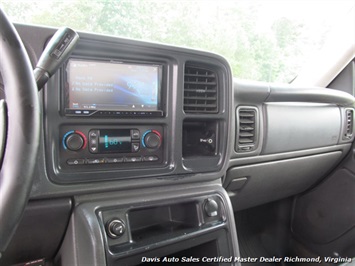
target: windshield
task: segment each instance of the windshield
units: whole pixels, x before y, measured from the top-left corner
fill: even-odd
[[[289,82],[295,78],[309,57],[321,49],[327,40],[327,36],[338,20],[348,12],[354,4],[354,0],[312,1],[179,1],[120,1],[108,0],[96,1],[86,0],[64,1],[21,1],[5,0],[2,4],[4,9],[13,21],[21,23],[39,24],[58,27],[63,26],[71,27],[76,30],[99,33],[170,44],[205,50],[220,54],[228,60],[231,66],[234,76],[239,78],[273,82]]]

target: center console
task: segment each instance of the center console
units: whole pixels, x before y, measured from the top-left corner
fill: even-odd
[[[169,95],[171,68],[171,64],[168,58],[152,58],[146,55],[138,58],[131,54],[129,57],[111,53],[93,56],[93,47],[83,49],[84,54],[74,53],[60,69],[60,75],[56,75],[48,85],[56,90],[47,90],[46,101],[46,133],[47,165],[50,177],[54,183],[69,184],[81,182],[103,181],[111,179],[126,179],[132,177],[167,174],[173,170],[171,163],[171,144],[167,140],[172,130],[169,106]]]
[[[59,167],[64,170],[71,170],[80,171],[88,166],[93,170],[98,170],[112,167],[120,169],[133,167],[129,164],[134,164],[134,169],[152,165],[156,166],[163,165],[166,160],[163,143],[164,129],[163,125],[148,124],[120,125],[117,120],[124,117],[134,120],[139,117],[151,118],[164,116],[163,104],[165,100],[162,96],[163,75],[164,65],[156,63],[141,61],[123,61],[93,58],[72,57],[62,69],[62,99],[61,112],[64,117],[69,119],[75,117],[87,121],[88,125],[62,125],[59,130],[62,137],[62,143],[59,156]],[[115,123],[106,123],[102,125],[90,122],[91,118],[103,119],[108,118],[115,119]]]
[[[228,162],[231,121],[232,81],[230,69],[227,62],[222,58],[213,54],[101,36],[93,40],[91,35],[81,34],[81,39],[76,49],[57,74],[51,78],[44,93],[44,132],[47,175],[50,183],[46,189],[58,194],[73,195],[73,213],[58,258],[61,265],[139,265],[149,263],[164,265],[172,262],[189,263],[196,265],[233,265],[232,259],[239,254],[237,245],[234,219],[229,198],[222,186],[221,179],[225,174]]]
[[[230,127],[230,114],[229,109],[231,97],[231,74],[227,63],[217,56],[195,51],[189,55],[186,51],[157,50],[155,45],[138,46],[122,42],[116,46],[109,42],[82,38],[72,55],[48,83],[44,96],[45,147],[47,172],[51,181],[57,184],[71,184],[147,178],[172,178],[209,172],[212,179],[220,178],[223,168],[226,164],[229,146],[226,133]]]

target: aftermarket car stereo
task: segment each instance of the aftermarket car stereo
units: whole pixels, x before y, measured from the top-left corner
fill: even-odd
[[[161,104],[162,65],[156,64],[122,62],[114,61],[86,60],[73,58],[68,60],[65,71],[64,78],[65,89],[64,102],[65,115],[72,116],[155,116],[162,116],[163,112]]]

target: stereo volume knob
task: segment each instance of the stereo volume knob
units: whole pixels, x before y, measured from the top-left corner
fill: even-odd
[[[70,131],[72,132],[68,132],[64,137],[64,144],[63,142],[64,148],[65,148],[71,151],[77,151],[84,148],[86,144],[86,138],[84,134],[80,132],[76,131]]]
[[[148,131],[144,134],[143,139],[143,146],[150,149],[157,149],[160,147],[161,143],[161,136],[159,132],[154,130],[152,131]]]

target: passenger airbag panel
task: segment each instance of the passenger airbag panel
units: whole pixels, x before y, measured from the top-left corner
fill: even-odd
[[[265,105],[267,125],[263,150],[261,154],[268,154],[314,148],[336,145],[338,142],[341,129],[341,116],[339,108],[335,106],[323,104],[291,104],[271,103]]]

